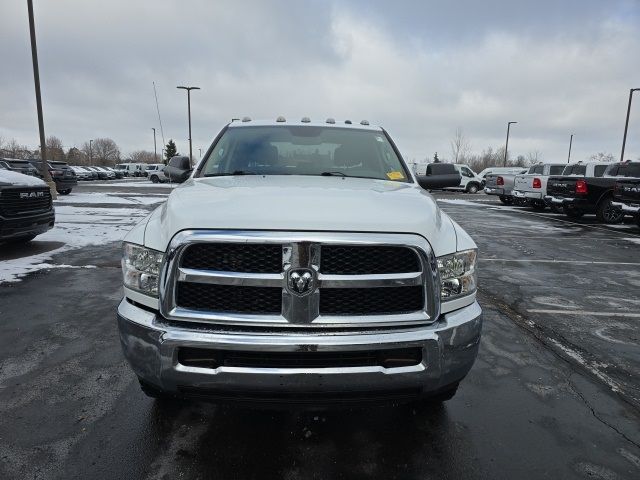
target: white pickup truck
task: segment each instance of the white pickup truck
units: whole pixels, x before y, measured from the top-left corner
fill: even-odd
[[[528,173],[516,176],[514,181],[513,196],[516,201],[520,200],[524,204],[532,207],[537,210],[543,210],[548,206],[544,199],[546,193],[546,189],[548,178],[553,175],[561,175],[564,169],[568,165],[564,164],[539,163],[533,166],[529,169]]]
[[[448,400],[473,365],[479,346],[483,314],[476,300],[476,245],[469,235],[440,209],[426,188],[440,188],[459,184],[459,175],[438,175],[451,166],[433,167],[424,178],[412,175],[387,132],[379,127],[334,122],[287,121],[281,117],[274,121],[234,121],[222,130],[186,182],[172,192],[166,202],[127,234],[123,246],[124,297],[118,307],[117,317],[123,351],[147,395],[157,398],[205,397],[214,401],[288,401],[318,404],[352,401],[381,401],[387,403],[401,399]]]

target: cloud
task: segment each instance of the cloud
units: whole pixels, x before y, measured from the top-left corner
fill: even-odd
[[[538,149],[547,161],[565,159],[569,135],[575,133],[572,157],[578,160],[598,151],[619,152],[629,87],[640,87],[640,64],[631,58],[640,41],[639,7],[632,2],[516,3],[501,6],[492,2],[445,5],[421,2],[403,3],[404,9],[390,2],[342,2],[242,1],[216,2],[140,1],[80,2],[35,2],[47,134],[57,134],[67,146],[79,145],[89,138],[112,136],[125,152],[153,146],[151,127],[158,128],[152,82],[157,84],[166,141],[174,137],[182,153],[187,150],[186,97],[174,86],[186,83],[202,87],[191,97],[195,148],[206,149],[221,126],[233,117],[273,118],[281,114],[294,119],[309,116],[313,118],[367,119],[387,127],[408,159],[450,155],[449,139],[460,125],[476,150],[503,144],[507,121],[516,120],[509,146],[514,155]],[[6,61],[12,67],[0,69],[0,134],[35,147],[37,135],[26,11],[23,5],[11,4],[0,26],[10,45]],[[636,102],[627,151],[635,157],[640,156],[640,107]]]

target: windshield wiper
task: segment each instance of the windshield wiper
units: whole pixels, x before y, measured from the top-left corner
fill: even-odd
[[[229,176],[252,175],[257,175],[257,173],[252,171],[244,170],[236,170],[232,172],[216,173],[209,174],[203,175],[206,177]]]
[[[347,177],[347,175],[339,171],[326,171],[321,173],[321,176],[336,176]]]

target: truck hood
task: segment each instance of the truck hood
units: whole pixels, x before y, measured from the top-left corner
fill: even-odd
[[[13,171],[0,169],[0,186],[4,185],[23,186],[35,186],[39,187],[46,186],[48,185],[43,181],[38,178]]]
[[[167,201],[150,215],[144,233],[144,245],[164,252],[173,236],[180,231],[190,229],[224,229],[249,230],[372,232],[415,233],[427,239],[438,256],[455,252],[457,243],[456,229],[449,217],[440,210],[432,196],[415,184],[378,180],[338,177],[292,176],[270,176],[250,175],[190,179],[171,193]],[[141,225],[125,240],[140,242]]]

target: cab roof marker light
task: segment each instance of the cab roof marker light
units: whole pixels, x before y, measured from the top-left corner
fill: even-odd
[[[310,123],[310,118],[308,117],[303,117],[301,120],[302,123]]]
[[[336,123],[334,118],[327,118],[326,121],[327,124],[334,124]]]
[[[282,123],[287,121],[286,120],[284,116],[278,116],[276,120],[276,122]]]
[[[343,123],[348,124],[352,124],[352,121],[350,120],[345,120],[345,122]]]
[[[247,116],[246,116],[242,118],[242,122],[244,123],[252,121],[251,120],[251,118]]]
[[[368,126],[369,125],[369,121],[367,120],[363,120],[359,123],[364,126]]]

